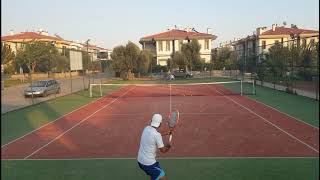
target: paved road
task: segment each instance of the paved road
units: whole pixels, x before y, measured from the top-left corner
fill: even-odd
[[[41,97],[33,98],[33,102],[31,98],[25,98],[23,94],[24,89],[30,84],[26,84],[10,87],[4,88],[1,92],[1,113],[3,113],[18,109],[24,107],[51,99],[68,94],[82,90],[85,88],[88,88],[89,80],[88,76],[80,76],[76,77],[71,78],[73,79],[67,78],[56,79],[60,84],[61,90],[61,94],[52,94],[46,97]],[[99,74],[91,78],[91,83],[98,83],[102,80],[106,80],[106,79],[110,78],[110,76],[106,74]]]

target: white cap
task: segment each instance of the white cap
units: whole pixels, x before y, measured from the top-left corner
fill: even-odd
[[[162,121],[162,115],[158,114],[154,114],[152,118],[151,125],[151,126],[155,127],[159,127]]]

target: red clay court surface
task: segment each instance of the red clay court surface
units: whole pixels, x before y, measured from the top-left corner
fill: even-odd
[[[2,146],[1,155],[2,159],[70,159],[93,158],[136,158],[141,134],[144,127],[149,124],[152,114],[156,112],[161,113],[165,121],[171,109],[180,111],[180,124],[174,133],[172,150],[166,154],[158,154],[162,157],[294,157],[319,157],[319,129],[311,126],[246,97],[237,95],[226,95],[230,91],[219,85],[183,86],[177,87],[165,85],[147,87],[127,86],[112,94],[87,105],[12,142]],[[192,96],[200,93],[201,91],[202,96]],[[164,137],[165,142],[168,137]]]

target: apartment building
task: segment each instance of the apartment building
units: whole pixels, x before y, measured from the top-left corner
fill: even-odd
[[[110,50],[90,44],[85,44],[73,41],[67,40],[64,39],[57,35],[53,36],[50,36],[47,31],[40,29],[39,31],[35,32],[23,32],[15,34],[12,30],[9,35],[3,36],[1,37],[1,41],[2,45],[8,46],[12,51],[16,53],[18,49],[22,47],[24,43],[35,41],[46,42],[51,44],[57,48],[60,53],[62,53],[64,48],[71,49],[84,51],[88,51],[91,55],[93,60],[100,60],[98,57],[100,53],[104,54],[106,52],[111,53]]]
[[[13,52],[17,52],[18,49],[22,47],[24,43],[36,40],[38,41],[50,43],[57,47],[58,48],[62,49],[63,48],[67,48],[70,43],[71,42],[61,39],[63,38],[53,36],[49,36],[47,31],[41,30],[40,30],[36,32],[23,32],[15,34],[13,31],[10,31],[10,35],[4,36],[1,37],[1,43],[4,45],[8,46]]]
[[[276,44],[280,43],[285,46],[292,44],[298,44],[302,46],[306,46],[310,43],[315,43],[319,41],[319,31],[314,30],[302,29],[294,27],[288,27],[282,26],[280,27],[275,24],[274,23],[270,29],[266,27],[258,27],[253,35],[250,35],[244,38],[231,42],[232,45],[238,54],[239,57],[249,56],[254,55],[258,56],[264,53],[267,53],[272,46]]]
[[[172,29],[165,32],[160,33],[147,36],[141,38],[139,42],[142,46],[142,49],[149,49],[153,54],[156,60],[158,65],[162,65],[163,66],[167,65],[167,60],[171,57],[172,53],[176,51],[180,51],[183,43],[187,43],[194,39],[198,41],[201,47],[200,52],[200,56],[203,61],[207,63],[211,62],[211,49],[213,41],[218,37],[209,33],[211,32],[203,33],[198,32],[193,28],[187,28],[183,30],[177,29]]]

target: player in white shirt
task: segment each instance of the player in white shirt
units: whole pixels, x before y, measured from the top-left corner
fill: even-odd
[[[159,148],[160,152],[164,153],[168,152],[171,147],[171,144],[164,145],[162,138],[162,136],[171,134],[170,133],[170,131],[166,133],[161,134],[158,130],[160,128],[162,120],[162,116],[159,114],[154,114],[152,118],[151,125],[144,128],[141,138],[139,150],[137,159],[138,161],[139,166],[146,174],[150,176],[151,180],[167,180],[165,173],[156,160],[156,152]]]

